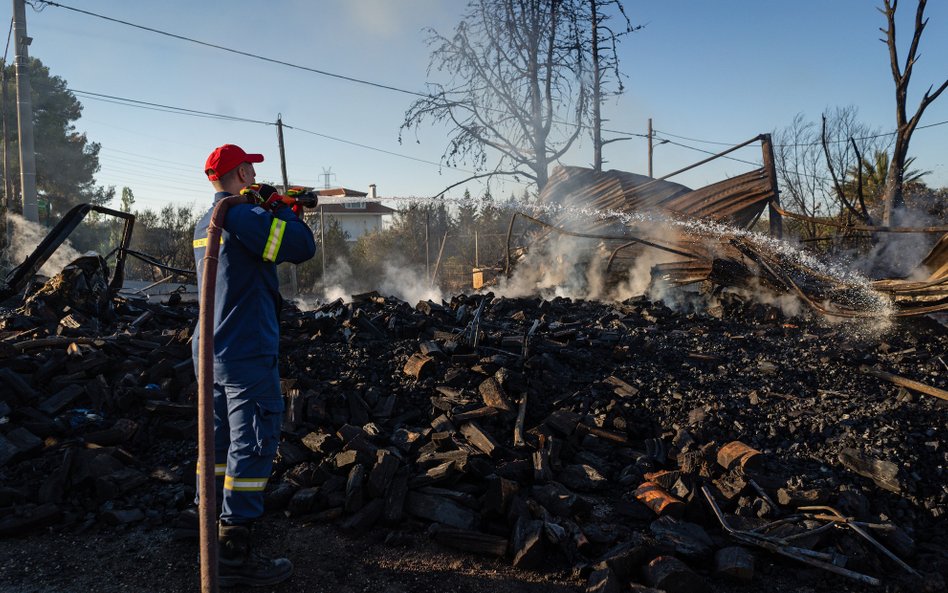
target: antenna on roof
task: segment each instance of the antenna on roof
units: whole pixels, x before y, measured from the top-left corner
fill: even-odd
[[[330,181],[331,178],[335,178],[336,174],[331,172],[331,167],[323,167],[323,171],[320,175],[324,180],[324,188],[328,190],[331,186]]]

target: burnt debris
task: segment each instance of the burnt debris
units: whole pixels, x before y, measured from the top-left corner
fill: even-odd
[[[725,294],[717,306],[683,313],[641,298],[615,303],[460,295],[448,302],[411,304],[370,292],[305,311],[284,307],[280,366],[287,406],[283,437],[267,494],[267,509],[303,523],[329,520],[354,533],[383,529],[395,543],[404,531],[427,532],[435,542],[472,553],[500,557],[523,569],[576,571],[593,591],[658,588],[668,591],[698,591],[719,580],[762,583],[761,571],[815,571],[850,582],[939,590],[948,574],[947,403],[937,396],[890,381],[881,372],[939,391],[948,389],[948,332],[929,316],[912,319],[878,332],[813,316],[788,318],[777,309]],[[39,287],[0,319],[0,537],[19,537],[42,528],[67,531],[171,526],[194,499],[196,392],[189,341],[198,310],[191,304],[116,298],[102,307],[103,271],[88,261]]]

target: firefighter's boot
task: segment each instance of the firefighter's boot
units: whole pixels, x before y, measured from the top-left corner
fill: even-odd
[[[286,558],[271,559],[262,556],[253,551],[250,528],[244,525],[222,525],[219,530],[219,583],[221,587],[231,587],[240,585],[253,586],[270,586],[281,582],[290,577],[293,571],[293,564]]]

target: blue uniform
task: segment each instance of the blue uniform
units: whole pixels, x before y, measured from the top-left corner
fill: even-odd
[[[271,213],[259,206],[241,204],[230,207],[226,215],[222,232],[215,293],[214,328],[214,378],[215,454],[219,499],[222,503],[221,522],[229,524],[247,523],[263,513],[263,496],[279,441],[283,404],[278,368],[279,327],[278,316],[281,303],[276,265],[283,262],[300,263],[314,257],[315,243],[312,230],[287,207]],[[212,207],[194,227],[194,249],[199,287],[203,281],[204,259]],[[193,342],[194,361],[196,370],[199,335],[196,327]],[[214,203],[229,195],[225,192],[217,192]]]

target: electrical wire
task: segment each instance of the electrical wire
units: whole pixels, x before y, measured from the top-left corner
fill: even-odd
[[[674,134],[663,130],[653,129],[653,132],[679,139],[707,144],[726,146],[734,146],[736,143],[700,139]],[[775,148],[810,147],[821,145],[821,140],[808,143],[796,143],[774,144]],[[894,131],[853,138],[855,140],[860,141],[892,136],[898,133]],[[948,120],[942,121],[924,125],[919,125],[914,129],[918,130],[941,126],[948,124]],[[849,139],[827,140],[829,144],[844,144],[849,142]]]
[[[208,42],[115,18],[89,11],[45,0],[37,0],[40,4],[61,8],[116,23],[172,38],[271,63],[351,82],[367,85],[378,88],[420,97],[427,97],[428,95],[418,92],[327,71],[272,58]]]
[[[709,151],[688,145],[667,139],[661,139],[666,143],[687,149],[710,155],[716,155],[717,153]],[[763,166],[762,163],[759,163],[733,157],[724,154],[721,158],[722,158],[746,164],[751,165],[758,168]]]
[[[72,88],[65,89],[78,95],[113,103],[172,113],[205,117],[273,126],[277,123],[254,119],[209,112],[139,100]]]
[[[101,146],[99,149],[128,155],[141,157],[149,161],[155,161],[172,164],[179,165],[186,168],[192,169],[195,167],[191,164],[188,164],[181,162],[158,158],[145,154],[126,151],[105,146]]]
[[[196,39],[182,35],[126,21],[112,17],[46,0],[36,0],[44,7],[53,6],[112,22],[135,28],[171,38],[196,44],[263,61],[355,83],[426,99],[432,99],[432,94],[410,90],[351,76],[344,75],[260,55]],[[648,138],[648,134],[605,128],[601,128],[602,131],[629,137]],[[589,130],[593,128],[585,124],[553,120],[555,123]],[[488,110],[500,112],[502,110],[491,108],[484,108]]]
[[[192,38],[182,35],[126,21],[112,17],[46,0],[35,0],[44,7],[53,6],[112,22],[180,40],[276,64],[346,81],[423,98],[432,98],[430,94],[414,91],[355,77],[344,75],[268,57]],[[683,136],[657,130],[652,130],[664,135],[694,142],[726,146],[733,146],[737,143],[706,140]],[[648,134],[605,128],[601,128],[602,131],[637,138],[649,138]],[[867,140],[894,135],[896,131],[857,138],[857,140]],[[775,147],[796,147],[815,146],[819,142],[805,144],[789,144],[775,145]],[[948,120],[918,127],[915,129],[923,129],[948,124]],[[568,122],[555,122],[564,125],[573,126],[591,130],[590,126]],[[830,143],[843,143],[849,140],[834,140]],[[206,114],[202,115],[225,117],[218,114]]]
[[[168,37],[263,61],[346,81],[423,98],[431,98],[432,95],[297,64],[227,47],[85,10],[46,0],[36,0],[42,7],[53,6]],[[182,108],[75,89],[68,89],[80,96],[130,106],[177,114],[267,125],[277,125],[272,122]],[[398,153],[285,124],[285,128],[397,157],[473,174],[473,171]],[[652,139],[657,138],[656,134],[690,141],[732,147],[734,143],[698,139],[653,129]],[[661,137],[662,142],[690,150],[711,155],[716,153]],[[601,128],[606,132],[640,138],[649,138],[648,134]],[[726,159],[758,167],[763,164],[724,155]],[[858,138],[859,141],[895,135],[895,131]],[[816,142],[804,144],[781,144],[774,147],[801,147],[814,146],[821,143]],[[916,127],[923,129],[948,124],[948,120]],[[567,122],[558,123],[589,129],[586,125]],[[803,174],[820,180],[829,181],[821,177]],[[835,140],[830,143],[841,143],[849,140]],[[10,32],[14,22],[11,18]]]
[[[304,133],[363,148],[370,150],[419,162],[445,168],[473,174],[476,172],[469,170],[442,164],[437,162],[402,154],[355,142],[290,125],[284,123],[283,128]]]

